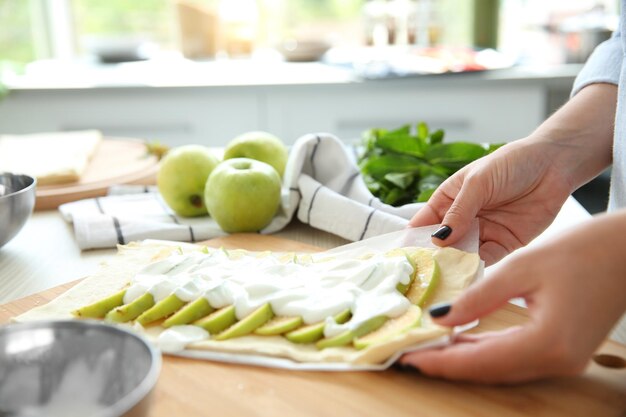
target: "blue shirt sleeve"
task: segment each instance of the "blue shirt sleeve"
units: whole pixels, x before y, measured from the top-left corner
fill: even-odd
[[[623,56],[624,52],[622,46],[621,32],[619,30],[613,33],[611,38],[602,43],[595,49],[578,75],[575,80],[571,94],[572,97],[579,92],[582,88],[594,83],[608,83],[617,85],[619,81]]]

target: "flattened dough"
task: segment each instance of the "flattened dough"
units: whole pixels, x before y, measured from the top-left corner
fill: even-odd
[[[207,340],[189,345],[186,349],[199,349],[230,353],[264,355],[289,359],[299,362],[338,362],[356,364],[375,364],[382,363],[398,351],[426,341],[438,338],[449,333],[450,329],[435,325],[430,321],[429,316],[424,314],[422,327],[417,328],[382,343],[360,350],[351,347],[329,348],[318,351],[314,344],[308,345],[293,344],[280,336],[248,336],[222,341]],[[84,280],[48,304],[33,309],[13,319],[20,322],[38,320],[63,319],[73,319],[71,311],[99,300],[124,288],[141,268],[152,261],[166,256],[182,247],[187,251],[200,250],[200,246],[176,243],[145,241],[119,247],[118,255],[109,262],[103,264],[98,272]],[[480,268],[480,260],[478,256],[451,248],[436,249],[433,255],[439,264],[441,275],[439,285],[428,304],[454,300],[475,278]],[[151,326],[144,330],[147,337],[155,339],[164,329],[159,326]]]

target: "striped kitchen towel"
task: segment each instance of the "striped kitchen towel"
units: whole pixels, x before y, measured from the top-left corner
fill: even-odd
[[[273,233],[285,227],[295,215],[302,222],[352,241],[402,229],[422,204],[418,203],[395,207],[384,204],[370,193],[359,173],[353,149],[345,145],[333,135],[321,133],[306,135],[298,139],[291,149],[284,176],[281,206],[273,221],[260,233]],[[131,186],[111,187],[108,196],[83,200],[62,205],[60,211],[65,219],[73,224],[77,243],[81,249],[112,247],[132,241],[150,238],[194,242],[208,239],[225,234],[211,217],[186,218],[175,215],[163,201],[155,187]]]

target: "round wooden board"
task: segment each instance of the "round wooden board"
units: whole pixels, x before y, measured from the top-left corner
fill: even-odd
[[[121,138],[106,138],[99,145],[80,181],[66,184],[41,186],[37,186],[35,210],[42,210],[55,209],[61,204],[86,198],[104,196],[110,186],[120,184],[133,184],[150,185],[156,183],[156,175],[158,168],[158,160],[155,156],[146,154],[145,144],[142,140]]]

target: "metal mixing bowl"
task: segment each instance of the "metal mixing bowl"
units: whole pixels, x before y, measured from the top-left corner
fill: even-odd
[[[120,328],[97,322],[85,321],[51,321],[11,324],[0,328],[0,416],[30,417],[34,416],[61,417],[85,416],[102,417],[135,417],[147,415],[150,395],[157,381],[161,364],[161,354],[142,338],[135,334]]]
[[[0,173],[0,247],[10,241],[21,229],[32,213],[35,202],[35,194],[36,182],[35,178],[26,175],[7,173]]]

